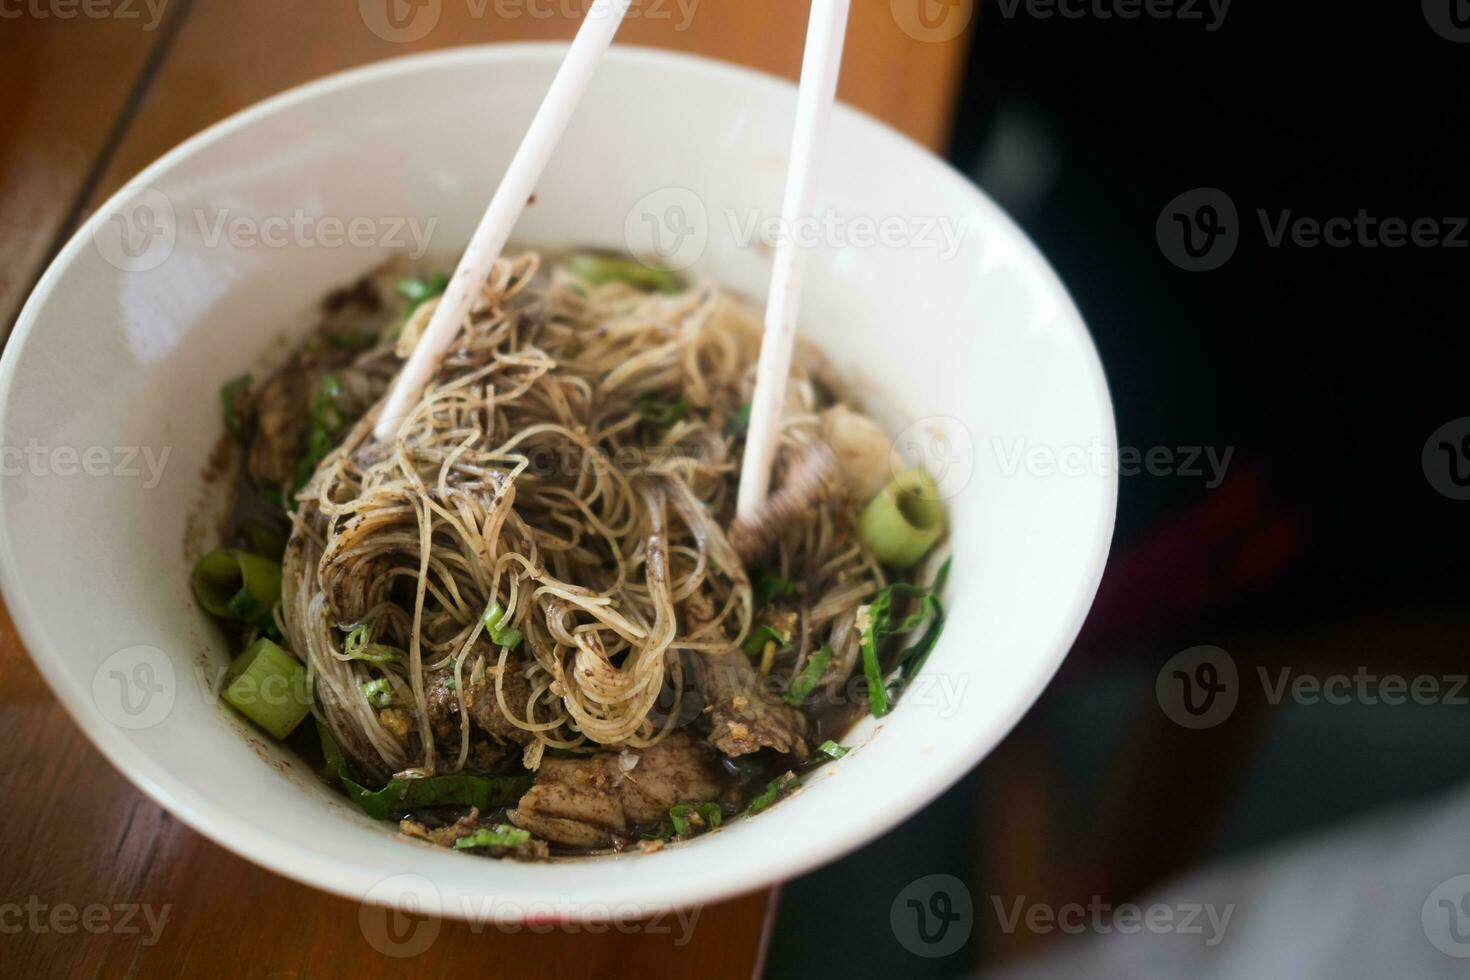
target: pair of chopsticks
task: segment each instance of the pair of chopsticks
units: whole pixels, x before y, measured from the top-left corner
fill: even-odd
[[[427,326],[395,382],[374,429],[377,439],[387,442],[393,438],[438,367],[525,208],[557,144],[633,0],[595,0]],[[781,417],[796,334],[805,252],[792,235],[784,235],[776,250],[737,502],[737,519],[753,519],[766,500],[780,432]],[[804,56],[793,141],[782,213],[785,227],[793,227],[812,210],[844,47],[850,0],[813,0]]]

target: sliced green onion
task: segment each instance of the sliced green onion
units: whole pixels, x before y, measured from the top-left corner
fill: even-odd
[[[890,691],[884,686],[878,648],[881,642],[890,637],[910,633],[928,618],[930,624],[920,640],[900,653],[895,664],[899,676],[891,693],[894,698],[922,667],[942,632],[944,620],[943,606],[938,597],[947,579],[950,564],[947,559],[930,587],[922,587],[896,582],[882,589],[870,604],[858,608],[857,624],[871,711],[876,718],[885,715],[890,709]],[[892,621],[894,598],[914,598],[919,600],[918,608],[896,624]]]
[[[509,618],[509,614],[500,605],[498,601],[492,600],[481,618],[492,640],[496,645],[514,649],[519,646],[523,639],[522,632],[505,624]]]
[[[834,760],[844,757],[850,750],[829,739],[822,743],[816,750],[817,753],[825,755]]]
[[[337,330],[325,332],[324,338],[328,345],[339,349],[350,350],[364,350],[372,348],[378,341],[377,335],[370,331]]]
[[[684,280],[675,272],[650,266],[633,258],[589,253],[582,253],[569,256],[564,263],[567,270],[595,286],[611,282],[621,282],[646,291],[656,291],[668,294],[677,294],[685,289]]]
[[[748,429],[752,408],[751,404],[745,404],[726,421],[725,430],[728,435],[736,437],[744,435]]]
[[[455,849],[466,849],[486,847],[513,847],[528,842],[532,837],[528,831],[505,824],[499,824],[491,828],[483,828],[470,835],[456,839],[454,845]]]
[[[768,783],[765,790],[761,794],[751,801],[744,812],[746,816],[752,816],[761,812],[773,805],[780,799],[787,795],[799,785],[799,780],[793,772],[787,772]]]
[[[830,662],[834,651],[824,642],[811,657],[801,671],[793,680],[784,698],[789,705],[800,706],[816,687]]]
[[[785,599],[794,598],[797,590],[793,582],[773,572],[762,569],[757,572],[753,586],[753,590],[761,605],[768,604],[778,599]]]
[[[425,301],[443,293],[447,287],[449,280],[447,274],[435,273],[426,278],[406,278],[398,280],[394,289],[409,305],[408,309],[410,313]]]
[[[252,521],[242,528],[245,537],[248,541],[250,553],[278,562],[282,560],[287,540],[279,531],[262,523]]]
[[[865,508],[859,522],[859,538],[882,562],[898,569],[911,568],[936,544],[944,532],[946,523],[943,505],[939,500],[937,487],[932,478],[918,469],[905,472],[885,487]]]
[[[281,595],[281,567],[279,563],[238,549],[219,549],[204,556],[195,566],[192,576],[193,590],[202,607],[212,615],[244,622],[256,622],[269,618]]]
[[[305,666],[268,638],[257,640],[233,662],[225,675],[222,694],[224,700],[276,739],[284,739],[310,712],[312,702]]]
[[[711,802],[696,804],[679,804],[669,809],[669,813],[674,832],[684,838],[701,829],[714,829],[721,825],[723,814],[718,804]]]
[[[344,642],[344,652],[348,657],[353,657],[366,647],[371,640],[372,622],[368,621],[360,624],[350,630]]]
[[[790,637],[771,626],[763,624],[755,628],[741,647],[748,656],[757,656],[762,654],[768,642],[775,642],[778,648],[784,648],[790,645]]]
[[[318,729],[329,776],[338,780],[346,794],[374,819],[387,819],[393,814],[425,807],[446,805],[473,806],[485,813],[513,805],[529,790],[533,777],[530,773],[487,777],[463,773],[415,779],[392,779],[381,789],[372,792],[351,779],[342,751],[325,726],[319,723]]]
[[[652,394],[645,394],[638,397],[636,402],[639,413],[646,420],[656,425],[666,427],[671,426],[686,416],[692,405],[685,399],[666,400]]]
[[[381,709],[389,706],[393,699],[393,693],[391,685],[385,677],[362,683],[362,691],[366,699],[373,707]]]
[[[882,717],[888,713],[890,706],[883,680],[883,675],[878,656],[876,630],[870,625],[864,625],[865,618],[871,624],[871,609],[867,607],[859,607],[858,620],[861,633],[860,645],[870,709],[872,717]]]
[[[243,444],[248,436],[246,423],[240,412],[239,398],[249,387],[252,380],[251,375],[245,374],[226,382],[220,389],[220,399],[224,423],[228,432]]]
[[[340,382],[333,373],[325,373],[320,378],[311,403],[311,424],[309,429],[306,455],[298,462],[291,487],[282,494],[283,500],[289,504],[295,491],[306,485],[319,464],[341,442],[357,418],[343,411],[338,402],[342,394]]]
[[[368,621],[358,625],[348,632],[343,645],[344,655],[349,659],[378,664],[386,663],[401,659],[406,655],[396,647],[372,642],[372,622]]]

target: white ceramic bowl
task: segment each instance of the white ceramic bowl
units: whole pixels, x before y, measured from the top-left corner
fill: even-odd
[[[858,748],[767,814],[660,853],[534,865],[476,859],[408,841],[349,807],[296,759],[257,735],[209,695],[202,669],[227,662],[223,641],[190,599],[184,542],[209,450],[220,434],[217,391],[224,380],[279,355],[327,289],[349,281],[413,238],[397,219],[433,222],[432,252],[451,256],[466,240],[561,58],[561,45],[468,48],[377,64],[296,89],[231,118],[171,151],[101,209],[64,249],[29,300],[0,362],[0,582],[24,642],[58,697],[98,748],[135,784],[200,833],[273,871],[345,896],[471,918],[595,917],[703,903],[796,876],[891,830],[962,776],[995,746],[1049,682],[1083,621],[1103,569],[1115,514],[1116,478],[1092,450],[1115,445],[1111,404],[1096,353],[1077,311],[1045,260],[998,208],[946,164],[884,126],[845,108],[836,115],[825,171],[816,250],[809,265],[802,328],[867,395],[867,407],[944,471],[954,532],[949,624],[916,689],[881,723],[864,722],[848,740]],[[639,49],[614,49],[516,234],[527,245],[662,246],[670,258],[750,295],[763,294],[770,252],[740,240],[754,218],[777,216],[795,99],[788,83],[717,63]],[[339,243],[356,218],[358,245]],[[959,235],[947,252],[940,229]]]

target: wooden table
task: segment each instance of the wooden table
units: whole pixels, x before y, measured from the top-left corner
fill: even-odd
[[[367,942],[358,906],[274,876],[205,841],[136,791],[95,752],[56,702],[23,651],[7,612],[0,606],[0,945],[0,976],[365,976],[390,971],[416,976],[497,973],[504,962],[520,977],[746,977],[757,974],[775,906],[774,892],[755,894],[701,910],[692,930],[517,933],[444,921],[426,955],[390,959]],[[165,150],[222,117],[290,86],[362,63],[448,45],[571,37],[583,0],[29,0],[8,6],[0,20],[0,84],[7,110],[0,114],[0,340],[8,335],[21,304],[48,261],[94,207]],[[913,10],[969,18],[965,0],[855,0],[841,96],[934,148],[945,144],[968,37],[917,19]],[[799,68],[806,5],[785,0],[639,0],[619,40],[722,58],[794,78]],[[428,33],[411,41],[387,40],[368,26],[392,2],[400,16],[434,16]]]

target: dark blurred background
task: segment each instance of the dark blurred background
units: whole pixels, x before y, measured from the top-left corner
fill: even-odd
[[[1113,554],[1093,613],[1056,681],[999,750],[935,805],[871,846],[785,887],[767,974],[943,977],[1012,962],[1067,938],[1001,928],[991,896],[1048,902],[1129,901],[1203,863],[1247,854],[1377,809],[1450,791],[1470,773],[1470,713],[1461,694],[1393,705],[1354,695],[1341,704],[1271,694],[1280,676],[1435,676],[1443,696],[1466,669],[1470,510],[1455,482],[1470,473],[1470,396],[1465,388],[1470,136],[1470,5],[1454,0],[1364,6],[1233,2],[1221,17],[1205,3],[1169,5],[1173,16],[1106,17],[1129,5],[1108,0],[1067,5],[1082,17],[1036,16],[1053,6],[988,0],[981,9],[949,157],[1012,213],[1055,265],[1091,327],[1111,383],[1121,447],[1168,450],[1175,465],[1123,477]],[[889,901],[920,875],[955,875],[974,898],[974,930],[962,950],[934,959],[910,955],[889,926]],[[1199,730],[1175,724],[1155,691],[1161,668],[1177,654],[1204,644],[1224,649],[1237,670],[1235,709]],[[1272,236],[1285,220],[1347,218],[1368,229],[1315,247]],[[1192,223],[1197,249],[1212,213],[1225,227],[1199,265],[1229,259],[1208,272],[1180,268],[1183,223]],[[1223,481],[1182,471],[1193,447],[1231,453]],[[1434,219],[1440,246],[1398,240],[1388,219]]]

